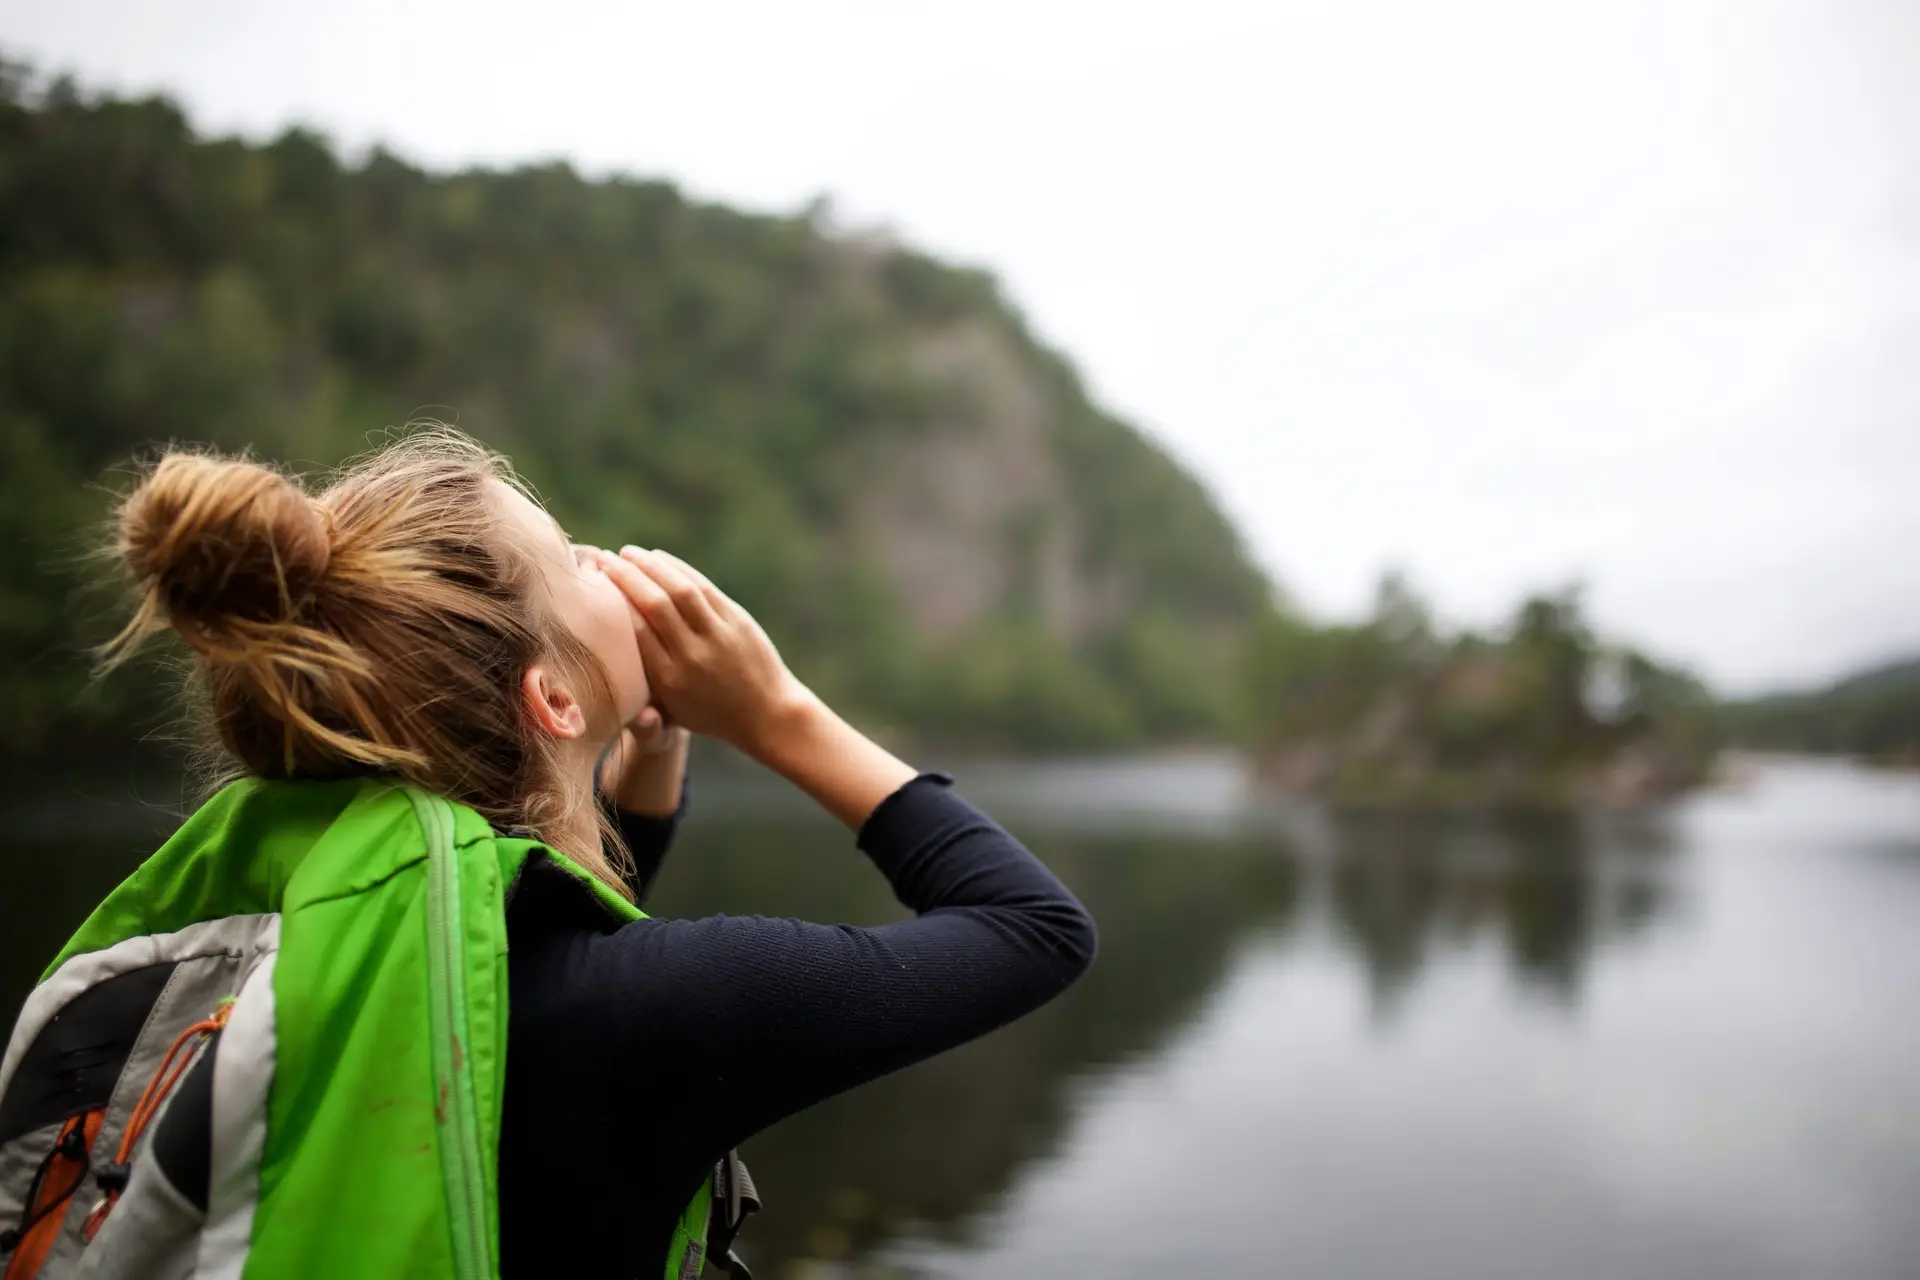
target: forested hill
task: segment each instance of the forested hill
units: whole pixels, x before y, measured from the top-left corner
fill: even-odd
[[[1822,689],[1772,695],[1726,705],[1721,711],[1725,736],[1732,744],[1760,749],[1845,754],[1893,764],[1920,765],[1920,655],[1859,672]]]
[[[115,466],[158,441],[200,441],[321,467],[367,448],[371,434],[422,415],[450,420],[510,453],[577,537],[669,547],[699,565],[761,615],[805,678],[877,722],[931,737],[1053,749],[1220,736],[1234,726],[1228,652],[1268,607],[1270,589],[1203,488],[1140,434],[1092,405],[1067,361],[1039,345],[984,274],[945,265],[880,238],[833,231],[815,216],[759,216],[691,201],[663,181],[587,181],[563,165],[431,174],[383,152],[348,165],[318,135],[294,129],[268,144],[199,137],[171,102],[90,99],[64,83],[42,88],[14,65],[0,101],[0,696],[7,754],[127,741],[150,722],[133,679],[87,689],[82,647],[106,620],[103,600],[76,609],[77,557],[104,509]]]

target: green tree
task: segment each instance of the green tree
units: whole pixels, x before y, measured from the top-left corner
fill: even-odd
[[[135,681],[87,691],[85,648],[101,631],[72,600],[97,570],[74,556],[94,536],[127,460],[171,441],[200,442],[324,469],[418,415],[447,419],[509,453],[577,537],[667,546],[702,566],[764,618],[800,673],[855,709],[901,730],[992,745],[1073,749],[1230,735],[1238,724],[1230,661],[1272,594],[1206,490],[1149,440],[1091,404],[1068,362],[1036,341],[987,275],[904,248],[835,234],[818,208],[791,217],[751,215],[690,200],[665,182],[585,179],[564,164],[433,174],[383,150],[348,165],[318,133],[296,128],[263,145],[199,137],[171,102],[98,97],[0,65],[0,444],[8,501],[0,511],[0,707],[11,713],[6,754],[125,747],[160,713]],[[1017,508],[987,519],[968,507],[877,511],[870,497],[958,456],[1024,475]],[[905,538],[962,542],[997,562],[999,586],[973,595],[957,627],[939,607],[952,584],[908,573],[888,549]],[[1054,539],[1012,537],[1016,528],[1062,531]]]

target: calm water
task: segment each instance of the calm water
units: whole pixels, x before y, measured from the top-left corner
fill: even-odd
[[[1829,765],[1771,764],[1743,791],[1702,796],[1657,818],[1319,821],[1249,800],[1226,761],[964,769],[962,787],[1002,816],[1078,890],[1101,922],[1103,955],[1088,979],[1058,1003],[1013,1029],[793,1118],[746,1149],[771,1208],[752,1228],[751,1255],[763,1276],[1065,1276],[1373,1278],[1920,1278],[1920,780]],[[724,910],[878,922],[899,910],[838,829],[747,785],[708,782],[653,905],[663,915]],[[140,845],[91,803],[100,831],[28,834],[0,882],[0,996],[10,1011],[47,957]]]

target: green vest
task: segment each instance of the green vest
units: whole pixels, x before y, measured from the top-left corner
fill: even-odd
[[[544,856],[579,879],[613,925],[641,913],[569,860],[531,840],[501,836],[474,810],[387,780],[233,783],[204,805],[94,911],[47,971],[23,1009],[0,1066],[0,1228],[11,1251],[44,1259],[23,1274],[49,1277],[183,1274],[263,1278],[321,1275],[401,1275],[480,1280],[498,1273],[497,1173],[508,1010],[505,892],[532,855]],[[148,1139],[171,1119],[163,1110],[117,1163],[141,1095],[182,1031],[181,1065],[190,1051],[210,1083],[210,1171],[201,1214],[172,1186]],[[666,1264],[667,1280],[700,1274],[713,1187],[710,1179],[684,1212]],[[222,1025],[216,1036],[191,1029],[209,1016]]]

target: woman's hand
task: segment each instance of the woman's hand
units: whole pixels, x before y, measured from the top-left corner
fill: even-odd
[[[770,639],[750,614],[689,565],[668,553],[628,546],[618,555],[598,551],[601,568],[623,589],[635,613],[636,637],[656,706],[677,726],[724,740],[755,755],[784,719],[818,701],[788,670]]]
[[[631,724],[623,729],[622,744],[631,748],[636,758],[666,754],[686,744],[689,735],[687,730],[668,719],[658,706],[651,705],[641,711]]]
[[[637,640],[656,704],[676,723],[700,733],[722,738],[788,779],[857,832],[881,801],[915,777],[914,770],[841,719],[789,672],[769,638],[749,614],[688,565],[667,553],[626,547],[618,557],[601,552],[601,568],[622,587],[635,611]]]
[[[670,722],[657,706],[648,706],[624,729],[600,766],[600,788],[622,812],[653,817],[669,817],[678,810],[685,773],[690,735],[686,729]]]

